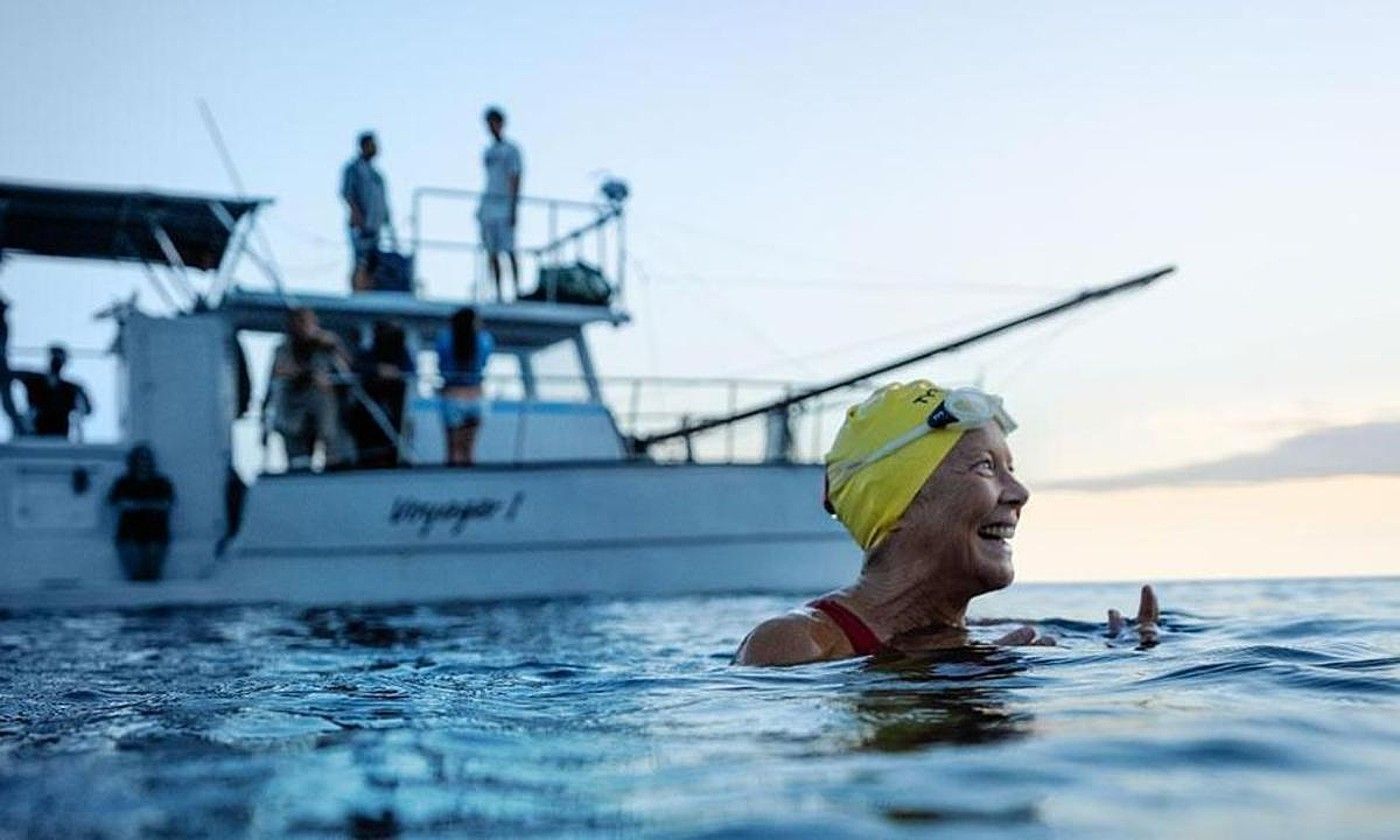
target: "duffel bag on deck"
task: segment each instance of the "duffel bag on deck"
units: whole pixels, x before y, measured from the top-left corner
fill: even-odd
[[[413,257],[393,251],[380,250],[377,255],[377,260],[372,279],[372,288],[377,291],[413,292]]]

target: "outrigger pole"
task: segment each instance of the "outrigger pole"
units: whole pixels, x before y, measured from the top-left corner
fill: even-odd
[[[1085,290],[1059,302],[939,345],[932,347],[838,380],[795,393],[778,400],[731,414],[683,425],[673,431],[631,439],[634,454],[642,454],[652,445],[665,441],[689,437],[716,428],[776,412],[784,412],[792,406],[925,360],[935,356],[959,350],[1009,331],[1127,291],[1142,288],[1175,271],[1176,266],[1166,266],[1123,281]]]

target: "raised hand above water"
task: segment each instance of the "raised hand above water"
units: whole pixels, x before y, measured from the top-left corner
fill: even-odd
[[[1141,590],[1140,603],[1136,619],[1131,623],[1137,633],[1139,641],[1138,649],[1147,649],[1155,646],[1158,642],[1160,610],[1157,597],[1150,585],[1144,585]],[[1107,634],[1109,638],[1117,638],[1129,623],[1117,609],[1108,609],[1108,629]]]

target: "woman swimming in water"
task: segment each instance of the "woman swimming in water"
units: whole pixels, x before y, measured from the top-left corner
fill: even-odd
[[[826,460],[827,505],[866,552],[858,581],[786,614],[762,622],[742,641],[734,662],[746,665],[788,665],[869,655],[883,649],[909,650],[965,644],[968,603],[976,596],[1009,586],[1014,576],[1010,542],[1030,493],[1014,474],[1006,436],[1016,427],[998,398],[974,389],[942,390],[926,381],[884,387],[850,411]],[[1136,627],[1143,645],[1155,644],[1158,605],[1151,587],[1143,587]],[[1027,624],[997,640],[998,645],[1055,644]],[[1109,635],[1118,635],[1127,623],[1116,610],[1109,610]]]

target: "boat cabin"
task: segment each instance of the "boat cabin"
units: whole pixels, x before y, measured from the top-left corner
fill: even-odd
[[[496,345],[487,367],[483,425],[475,448],[479,464],[512,464],[569,461],[620,460],[628,455],[623,439],[606,404],[583,331],[591,324],[626,324],[627,314],[614,308],[545,302],[475,303],[482,327],[492,334]],[[233,289],[209,315],[205,343],[220,343],[222,331],[237,336],[275,336],[283,331],[289,304],[314,310],[322,327],[338,334],[349,347],[361,345],[376,321],[390,321],[403,329],[418,372],[409,387],[400,452],[404,466],[433,466],[445,463],[445,440],[434,342],[460,304],[422,300],[399,293],[364,293],[348,297],[298,294],[293,298],[273,292]]]

